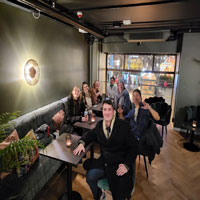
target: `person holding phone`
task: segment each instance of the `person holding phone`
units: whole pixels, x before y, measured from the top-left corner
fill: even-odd
[[[152,118],[157,121],[160,120],[160,117],[158,113],[153,109],[152,109],[150,105],[144,101],[143,103],[142,100],[141,92],[139,89],[135,89],[132,96],[133,106],[132,110],[126,115],[123,115],[123,110],[120,106],[118,109],[119,117],[122,119],[126,119],[130,121],[131,130],[134,134],[137,139],[140,139],[142,135],[143,131],[148,123],[150,118]]]

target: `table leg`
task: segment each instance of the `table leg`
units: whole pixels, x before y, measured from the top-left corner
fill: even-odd
[[[193,145],[194,137],[194,131],[191,132],[190,144]]]
[[[72,166],[71,164],[67,164],[67,192],[62,195],[60,199],[59,197],[59,200],[82,200],[81,196],[78,192],[74,191],[72,191]]]
[[[90,149],[90,158],[93,159],[94,157],[94,144],[93,144]]]
[[[67,166],[67,188],[68,196],[69,200],[73,199],[72,198],[72,166],[73,165],[69,164]]]

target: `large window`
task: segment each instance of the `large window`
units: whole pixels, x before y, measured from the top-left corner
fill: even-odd
[[[114,54],[110,54],[109,56],[108,54],[107,61],[107,68],[110,69],[123,69],[124,61],[124,55],[116,54],[112,55]]]
[[[145,56],[147,55],[125,55],[125,69],[132,70],[152,70],[153,57],[152,55],[148,56],[150,55]]]
[[[141,89],[143,99],[148,98],[154,96],[161,96],[165,99],[168,104],[171,104],[171,100],[173,88],[175,68],[176,59],[176,55],[153,55],[119,54],[107,54],[107,69],[106,67],[107,74],[107,84],[109,84],[109,80],[113,75],[116,79],[116,84],[121,78],[124,82],[131,95],[131,91],[137,88]]]

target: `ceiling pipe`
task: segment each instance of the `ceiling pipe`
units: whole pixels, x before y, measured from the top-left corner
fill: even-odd
[[[98,10],[113,9],[126,8],[131,7],[148,6],[156,5],[165,4],[177,3],[181,2],[186,1],[188,0],[162,0],[160,1],[154,1],[138,3],[130,4],[121,4],[106,6],[93,7],[83,8],[74,9],[70,9],[70,11],[76,11],[80,10],[83,11]]]
[[[40,12],[42,12],[48,15],[65,23],[72,25],[77,28],[80,28],[85,31],[97,37],[97,38],[104,39],[104,37],[103,35],[92,30],[72,20],[63,15],[58,13],[58,12],[53,9],[52,9],[49,7],[45,6],[39,2],[38,1],[30,0],[17,0],[17,1],[26,5],[35,9],[40,10]]]

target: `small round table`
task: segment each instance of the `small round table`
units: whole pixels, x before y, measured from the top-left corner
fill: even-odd
[[[200,149],[199,148],[197,145],[193,144],[194,138],[194,134],[198,129],[200,132],[200,130],[197,126],[196,128],[192,127],[192,125],[185,125],[184,128],[188,129],[186,130],[191,132],[190,142],[184,142],[183,144],[184,148],[192,152],[199,152]]]

